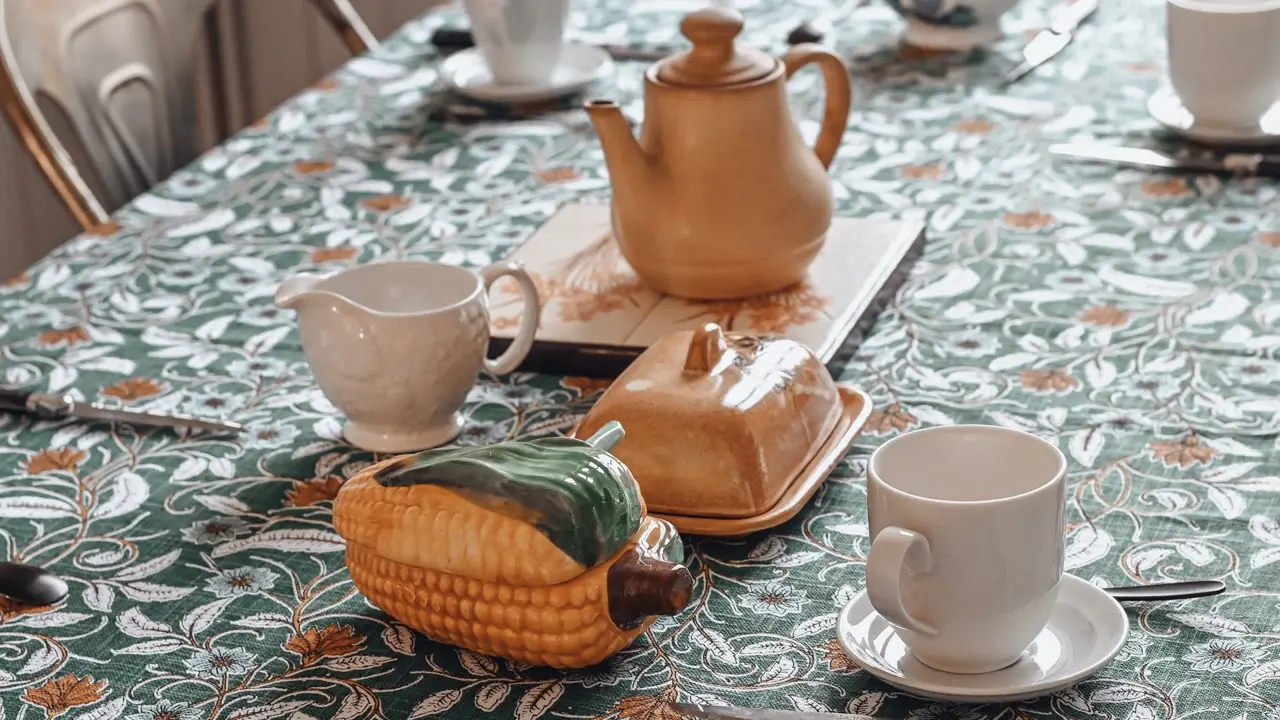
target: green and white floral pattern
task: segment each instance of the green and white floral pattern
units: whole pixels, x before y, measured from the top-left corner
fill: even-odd
[[[855,75],[855,110],[832,174],[842,214],[927,217],[930,245],[911,277],[841,375],[873,395],[877,410],[854,450],[800,517],[773,532],[735,541],[689,540],[696,598],[686,614],[661,620],[632,647],[598,668],[563,675],[435,645],[370,606],[352,588],[329,511],[342,482],[374,459],[341,443],[339,415],[310,379],[291,317],[273,307],[272,294],[283,277],[393,257],[430,257],[475,268],[503,255],[567,201],[608,198],[607,174],[590,126],[568,101],[530,118],[449,100],[439,91],[431,30],[461,17],[452,10],[409,24],[376,53],[356,59],[117,213],[114,224],[77,238],[0,289],[0,378],[6,384],[129,406],[233,418],[251,429],[233,440],[0,416],[0,557],[49,566],[69,579],[73,593],[56,607],[29,608],[0,599],[0,718],[106,720],[346,720],[497,715],[522,719],[607,717],[675,720],[658,698],[864,713],[917,720],[1054,717],[1158,720],[1280,717],[1280,400],[1280,207],[1274,182],[1154,173],[1051,159],[1046,145],[1069,140],[1151,141],[1143,100],[1161,81],[1160,0],[1107,3],[1063,56],[1005,92],[996,83],[1030,33],[1046,23],[1047,3],[1025,3],[1008,17],[1009,36],[991,53],[955,58],[897,48],[897,15],[879,2],[837,18],[831,0],[741,0],[749,41],[776,51],[801,18],[829,24]],[[1230,589],[1217,598],[1131,606],[1132,640],[1101,674],[1055,697],[1008,706],[953,707],[917,700],[861,674],[832,642],[836,613],[862,585],[867,539],[863,474],[869,451],[889,436],[929,424],[995,422],[1054,439],[1071,459],[1068,571],[1102,584],[1219,577]],[[466,444],[563,433],[602,389],[592,380],[516,374],[477,385],[468,402]],[[572,20],[578,38],[607,42],[674,43],[682,4],[667,1],[581,0]],[[806,70],[791,81],[791,103],[805,133],[817,131],[821,80]],[[642,65],[624,62],[602,92],[639,117]]]

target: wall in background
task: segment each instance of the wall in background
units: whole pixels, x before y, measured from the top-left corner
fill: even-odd
[[[349,55],[333,31],[305,0],[221,0],[215,8],[210,31],[193,50],[200,61],[199,80],[202,110],[201,138],[206,147],[217,143],[228,130],[233,131],[270,111],[286,99],[340,65]],[[0,280],[17,274],[54,248],[74,236],[80,229],[4,120],[0,119]],[[352,0],[354,4],[377,37],[384,37],[408,20],[448,0]],[[221,83],[217,83],[208,62],[214,42],[222,58]],[[71,147],[73,157],[79,154]]]

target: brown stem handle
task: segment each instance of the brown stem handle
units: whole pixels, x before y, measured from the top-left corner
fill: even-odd
[[[677,615],[687,606],[692,596],[693,582],[691,574],[685,566],[645,556],[634,547],[622,554],[608,570],[607,579],[608,606],[611,619],[617,627],[624,629],[634,628],[650,617]]]
[[[849,69],[840,57],[828,49],[818,44],[804,43],[792,47],[783,57],[788,79],[804,66],[815,62],[819,64],[823,73],[826,89],[826,102],[822,126],[814,148],[816,154],[824,166],[829,168],[842,140],[852,103],[852,83]]]

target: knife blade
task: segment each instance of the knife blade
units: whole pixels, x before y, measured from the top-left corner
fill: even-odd
[[[239,433],[244,430],[244,426],[233,422],[199,418],[180,414],[166,415],[141,411],[107,407],[77,400],[70,396],[39,393],[0,388],[0,411],[16,412],[46,419],[71,418],[124,423],[133,425],[190,429],[221,432]]]
[[[1023,51],[1023,61],[1005,76],[1001,85],[1007,86],[1022,78],[1061,52],[1073,39],[1075,30],[1097,9],[1099,0],[1077,0],[1067,6],[1057,14],[1049,27],[1036,35]]]
[[[1197,171],[1236,175],[1280,176],[1280,155],[1271,155],[1256,153],[1238,153],[1216,154],[1208,151],[1198,154],[1187,153],[1175,155],[1151,149],[1080,143],[1064,143],[1049,146],[1051,154],[1087,160],[1116,163],[1123,165],[1173,170]]]
[[[680,703],[668,703],[669,707],[684,716],[699,718],[703,720],[875,720],[869,716],[856,714],[795,711],[754,708],[740,708],[725,706],[710,706]]]

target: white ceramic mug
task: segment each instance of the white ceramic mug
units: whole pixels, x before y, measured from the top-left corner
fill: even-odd
[[[322,392],[348,417],[343,436],[356,447],[381,452],[410,452],[434,447],[455,439],[464,423],[458,412],[482,369],[495,374],[512,372],[530,351],[541,309],[532,278],[517,263],[495,263],[478,274],[464,268],[436,262],[407,260],[367,264],[326,276],[300,274],[285,281],[275,295],[276,304],[297,311],[303,351]],[[507,274],[518,280],[525,302],[520,328],[510,347],[494,361],[486,358],[489,342],[488,287]]]
[[[502,85],[537,85],[549,81],[561,57],[570,0],[464,0],[463,7],[469,21],[474,40],[489,69],[495,83]]]
[[[1054,444],[1025,432],[994,426],[947,426],[914,431],[889,440],[874,452],[868,466],[868,516],[872,543],[866,566],[866,588],[873,608],[895,626],[917,660],[936,669],[954,673],[984,673],[1012,665],[1047,624],[1064,570],[1065,458]]]
[[[1226,129],[1254,129],[1268,109],[1280,101],[1280,0],[1168,0],[1166,7],[1170,81],[1184,108],[1191,113],[1197,125]]]

